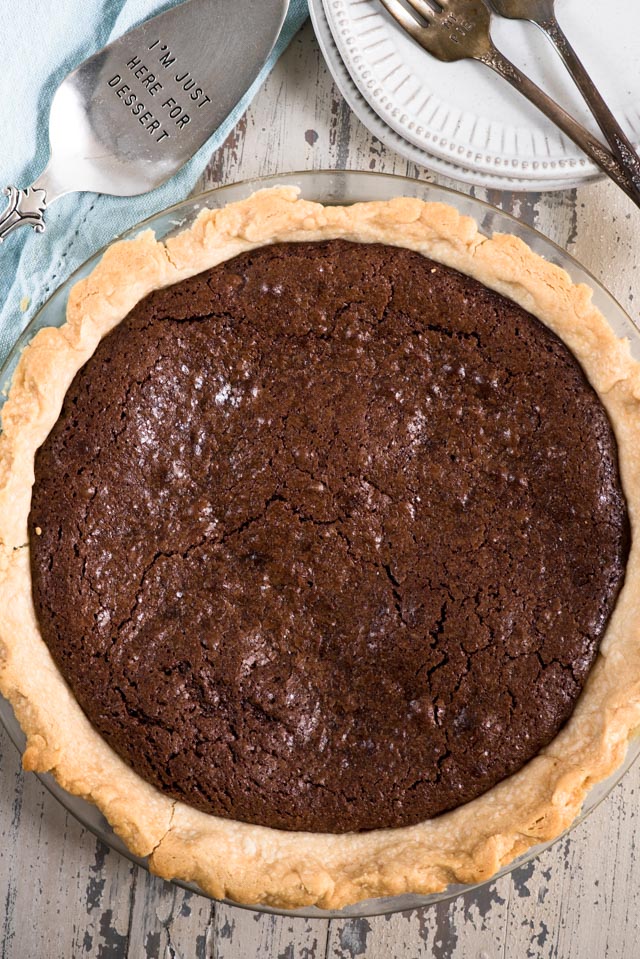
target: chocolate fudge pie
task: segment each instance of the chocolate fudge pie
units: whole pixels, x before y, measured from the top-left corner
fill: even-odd
[[[327,209],[280,187],[198,217],[193,228],[161,244],[150,233],[113,245],[90,276],[73,287],[65,326],[41,331],[23,353],[4,411],[0,458],[0,683],[27,734],[25,768],[51,771],[68,790],[94,800],[129,846],[164,877],[194,880],[210,894],[243,902],[334,907],[373,896],[432,891],[486,878],[529,846],[559,834],[576,816],[588,788],[618,766],[640,712],[640,574],[632,532],[638,507],[639,367],[591,303],[589,291],[511,236],[486,237],[450,207],[408,199]]]

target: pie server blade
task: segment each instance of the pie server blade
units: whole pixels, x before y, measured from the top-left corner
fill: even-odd
[[[49,125],[51,156],[45,171],[26,190],[10,186],[4,190],[10,202],[0,216],[0,242],[17,227],[30,224],[38,233],[45,229],[44,212],[54,200],[71,191],[89,191],[127,197],[149,191],[168,180],[204,143],[229,114],[257,76],[275,44],[287,11],[289,0],[188,0],[142,23],[89,58],[65,78],[53,97]]]

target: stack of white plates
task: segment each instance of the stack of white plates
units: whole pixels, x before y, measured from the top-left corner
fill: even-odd
[[[381,141],[409,159],[432,170],[475,185],[522,191],[568,189],[598,175],[597,168],[550,122],[497,75],[484,66],[467,60],[447,65],[436,60],[409,38],[388,15],[379,0],[309,0],[313,24],[323,53],[339,89],[357,116]],[[558,0],[557,16],[601,92],[634,142],[640,142],[640,12],[637,0],[611,0],[603,10],[601,0]],[[596,134],[598,129],[551,44],[533,24],[495,18],[491,32],[498,47],[552,96]]]

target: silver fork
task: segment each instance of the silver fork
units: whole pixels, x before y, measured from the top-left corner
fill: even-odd
[[[554,45],[579,89],[609,144],[614,155],[625,169],[630,180],[636,191],[640,193],[640,160],[635,149],[601,95],[556,19],[555,12],[555,0],[489,0],[490,5],[498,15],[510,19],[526,20],[536,24],[548,37]]]
[[[399,0],[380,0],[390,14],[427,52],[443,62],[453,62],[464,59],[476,60],[493,69],[531,102],[571,139],[640,207],[640,189],[627,174],[620,162],[606,147],[503,55],[493,44],[490,34],[491,11],[483,0],[437,0],[438,10],[425,0],[407,0],[416,15]]]

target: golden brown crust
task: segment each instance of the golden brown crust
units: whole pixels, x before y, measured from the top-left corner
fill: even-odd
[[[462,271],[517,302],[555,331],[575,354],[607,409],[618,441],[621,474],[634,535],[640,519],[640,367],[591,302],[591,292],[511,236],[482,237],[474,222],[449,207],[408,198],[348,207],[326,207],[300,199],[292,188],[276,188],[216,211],[204,210],[190,230],[159,244],[149,232],[110,248],[92,274],[72,289],[65,326],[41,331],[22,355],[3,414],[4,433],[0,439],[0,689],[12,703],[27,737],[24,768],[51,771],[66,789],[95,802],[135,853],[149,856],[152,870],[165,877],[196,881],[208,893],[242,902],[294,907],[312,904],[333,909],[368,897],[439,891],[452,882],[469,883],[484,880],[528,847],[557,836],[574,819],[590,786],[608,775],[621,763],[630,733],[640,722],[640,548],[634,536],[624,585],[586,688],[569,723],[545,750],[519,772],[474,801],[436,819],[408,828],[342,835],[290,833],[212,817],[164,797],[129,769],[92,729],[54,665],[38,630],[32,603],[26,532],[35,452],[56,421],[70,381],[104,335],[150,290],[185,278],[255,246],[278,241],[342,237],[367,242],[378,241],[411,248]]]

